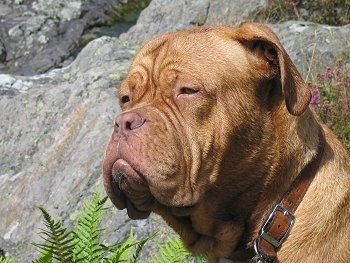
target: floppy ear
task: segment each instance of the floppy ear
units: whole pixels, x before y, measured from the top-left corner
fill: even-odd
[[[287,109],[292,115],[299,116],[307,109],[311,99],[311,93],[308,87],[303,80],[301,76],[275,34],[268,27],[261,24],[253,23],[248,23],[243,25],[235,31],[235,39],[250,46],[265,56],[267,60],[273,63],[277,63],[279,68],[280,81]]]

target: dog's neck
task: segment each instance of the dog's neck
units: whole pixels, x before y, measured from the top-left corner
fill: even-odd
[[[213,253],[225,255],[232,252],[235,248],[245,245],[256,237],[264,220],[272,208],[281,198],[302,170],[312,159],[317,153],[319,127],[311,110],[307,110],[302,116],[296,117],[291,115],[287,117],[272,116],[271,123],[267,128],[274,132],[262,132],[266,134],[272,134],[271,138],[261,138],[262,144],[250,151],[244,148],[244,152],[255,152],[255,156],[237,156],[244,160],[240,162],[227,160],[222,171],[218,188],[220,192],[213,191],[203,200],[202,204],[190,218],[191,225],[196,232],[201,235],[210,235],[216,233],[215,243]],[[237,155],[235,146],[227,155],[232,156]],[[241,178],[246,178],[250,176],[249,180],[242,182]],[[196,248],[189,246],[196,253]],[[209,215],[217,215],[215,218]],[[280,113],[285,116],[288,114]],[[260,149],[260,153],[256,151]]]
[[[318,134],[320,127],[316,120],[314,114],[308,109],[303,115],[299,117],[289,116],[289,120],[285,119],[287,123],[276,123],[275,128],[275,135],[274,154],[273,154],[269,173],[266,177],[263,188],[256,207],[251,215],[250,220],[255,221],[254,225],[259,226],[262,220],[262,212],[268,210],[277,202],[292,184],[307,164],[317,155],[319,138],[318,139]],[[255,228],[251,234],[255,235],[259,229]],[[277,116],[278,120],[282,119]]]
[[[280,140],[276,145],[282,146],[279,152],[282,153],[276,160],[280,160],[275,165],[265,182],[264,188],[260,196],[256,206],[251,214],[240,242],[240,246],[245,245],[258,236],[265,221],[274,206],[281,200],[286,201],[291,196],[287,196],[286,192],[296,191],[292,188],[305,187],[305,191],[299,198],[301,199],[305,193],[315,174],[323,155],[324,141],[324,136],[322,128],[316,122],[312,112],[309,109],[304,115],[291,121],[290,129],[284,131],[288,134],[281,138],[276,137],[276,140]],[[246,256],[244,249],[232,253],[242,257],[249,256],[255,251],[251,248],[248,253],[246,249]],[[288,164],[280,167],[279,163]],[[304,178],[302,183],[300,183],[300,177]],[[283,134],[280,130],[275,134]],[[296,156],[298,157],[302,156],[305,158],[292,158]],[[291,175],[286,179],[286,174]],[[296,210],[298,205],[292,208]],[[305,147],[298,147],[301,145],[305,145]],[[302,131],[299,127],[303,127]],[[304,141],[300,140],[304,137]],[[296,131],[294,133],[289,131]],[[300,194],[295,192],[296,195]],[[284,161],[282,158],[286,158]],[[305,186],[305,180],[307,185]]]

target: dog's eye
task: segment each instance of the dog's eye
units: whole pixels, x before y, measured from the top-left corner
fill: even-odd
[[[192,94],[197,93],[199,90],[195,88],[183,87],[180,89],[180,94],[190,94],[188,95]]]
[[[126,95],[125,95],[121,97],[120,101],[123,105],[124,104],[130,101],[130,97]]]

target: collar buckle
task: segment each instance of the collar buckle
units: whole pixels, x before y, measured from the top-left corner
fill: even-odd
[[[295,220],[295,216],[289,211],[279,204],[277,204],[272,211],[259,232],[259,236],[268,242],[276,248],[278,248],[285,240],[294,224]],[[272,230],[273,224],[277,224],[276,229],[278,230]]]

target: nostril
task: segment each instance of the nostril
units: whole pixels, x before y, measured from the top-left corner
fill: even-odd
[[[114,121],[114,126],[117,128],[119,128],[119,125],[117,120]]]
[[[115,119],[114,124],[114,132],[118,132],[119,128],[119,125],[117,119]]]
[[[132,130],[132,122],[128,121],[125,123],[125,129],[128,130]]]
[[[143,118],[139,115],[138,115],[134,117],[137,117],[131,120],[132,121],[127,121],[126,124],[126,129],[132,130],[136,129],[140,127],[145,123],[145,119]]]
[[[125,112],[120,115],[115,119],[115,123],[114,128],[115,126],[115,131],[120,131],[125,132],[129,131],[134,130],[140,127],[144,124],[146,120],[140,114],[133,112]]]

